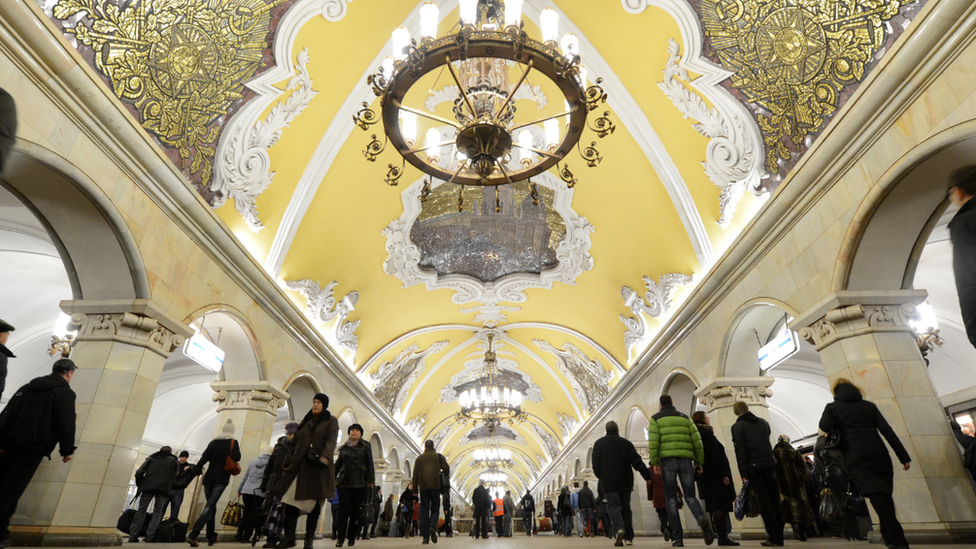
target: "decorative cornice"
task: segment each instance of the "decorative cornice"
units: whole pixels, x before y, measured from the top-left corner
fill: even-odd
[[[557,413],[560,429],[560,433],[563,440],[569,440],[579,427],[580,423],[578,419],[569,415]]]
[[[766,400],[774,395],[769,387],[774,383],[775,378],[762,376],[747,378],[742,377],[724,378],[717,378],[695,391],[695,396],[707,407],[709,412],[719,409],[730,407],[737,401],[743,401],[752,406],[768,407]]]
[[[647,291],[644,297],[647,303],[642,300],[638,293],[629,287],[625,286],[621,288],[621,294],[627,307],[634,313],[633,317],[618,316],[626,328],[624,336],[625,346],[629,354],[631,349],[641,347],[646,344],[650,336],[647,330],[647,323],[643,315],[651,317],[659,317],[669,312],[672,304],[672,295],[677,286],[693,284],[693,276],[679,273],[668,273],[661,276],[659,283],[647,276],[642,277]]]
[[[209,384],[215,392],[211,399],[218,404],[217,411],[232,410],[262,411],[275,416],[278,409],[286,405],[289,395],[285,392],[275,387],[268,381],[247,382],[225,381],[214,381]]]
[[[530,422],[531,427],[538,437],[542,440],[544,447],[548,454],[547,458],[552,459],[559,453],[560,446],[555,436],[538,423],[534,422]]]
[[[61,309],[70,316],[69,329],[77,332],[72,344],[88,341],[114,341],[148,349],[165,358],[184,343],[185,338],[193,334],[192,329],[171,317],[152,301],[145,299],[134,300],[72,300],[59,302]]]
[[[883,332],[901,332],[910,333],[914,338],[914,330],[909,324],[909,319],[919,316],[915,305],[923,302],[928,295],[924,290],[877,291],[834,292],[812,308],[789,323],[792,329],[797,329],[799,336],[812,344],[819,351],[841,340],[865,334]]]
[[[547,172],[536,179],[536,183],[554,190],[553,208],[562,218],[566,227],[566,233],[555,249],[558,265],[539,274],[514,273],[488,283],[466,275],[450,275],[441,277],[435,271],[420,268],[421,251],[410,239],[410,232],[422,209],[420,196],[424,180],[419,180],[402,192],[404,212],[399,219],[393,221],[381,232],[387,239],[386,250],[388,255],[383,267],[385,272],[401,280],[404,288],[423,283],[428,291],[439,289],[451,289],[455,292],[451,297],[452,302],[459,305],[478,303],[476,307],[461,307],[461,313],[479,313],[474,320],[492,328],[507,320],[505,312],[519,311],[520,307],[502,306],[501,302],[522,303],[528,298],[524,290],[530,288],[550,289],[556,281],[573,286],[579,274],[592,268],[594,259],[589,255],[590,233],[595,230],[585,218],[577,215],[571,206],[574,191]],[[435,182],[434,187],[440,186],[444,182]]]
[[[610,382],[615,376],[614,371],[607,371],[599,360],[591,359],[578,348],[569,342],[565,342],[562,348],[557,348],[547,341],[540,339],[532,339],[533,343],[542,350],[555,356],[557,369],[567,378],[573,388],[574,394],[585,411],[591,413],[604,401],[611,391]]]
[[[420,416],[416,416],[405,422],[404,426],[406,429],[414,438],[419,443],[423,441],[424,431],[426,423],[427,413]]]
[[[331,281],[325,288],[321,288],[318,283],[306,278],[294,281],[286,281],[285,284],[288,289],[301,293],[307,300],[307,314],[313,319],[320,322],[328,322],[338,318],[334,326],[334,337],[339,347],[351,353],[353,363],[358,349],[358,338],[354,333],[360,324],[360,319],[349,323],[347,320],[359,298],[359,294],[356,290],[349,293],[337,302],[333,294],[337,281]]]
[[[760,135],[754,120],[734,110],[723,109],[727,104],[719,104],[717,108],[710,108],[701,96],[686,88],[683,82],[689,82],[688,70],[682,65],[677,40],[669,37],[668,58],[664,71],[665,80],[657,84],[685,117],[698,120],[692,127],[702,135],[711,139],[706,149],[706,159],[702,164],[709,179],[720,189],[720,218],[717,223],[725,229],[729,226],[737,203],[744,190],[748,190],[758,197],[765,192],[761,187],[761,179],[765,174],[763,167],[764,154],[761,140],[755,138]],[[725,92],[723,88],[716,86],[716,93]]]

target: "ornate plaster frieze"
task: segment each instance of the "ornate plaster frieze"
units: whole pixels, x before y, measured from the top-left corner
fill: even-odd
[[[519,445],[525,445],[526,441],[524,437],[512,429],[502,426],[495,428],[495,438],[513,441]],[[489,439],[489,433],[487,428],[483,426],[479,426],[472,429],[463,436],[463,443],[467,443]]]
[[[275,173],[270,170],[270,159],[267,152],[278,140],[282,132],[309,104],[318,92],[312,89],[312,82],[307,69],[309,61],[308,49],[304,48],[298,55],[294,76],[289,80],[285,91],[293,92],[286,100],[275,105],[264,120],[256,120],[250,127],[240,123],[230,125],[222,139],[221,154],[218,158],[213,180],[209,188],[214,192],[213,207],[221,207],[229,197],[234,200],[235,208],[253,231],[257,232],[264,228],[258,216],[256,200],[271,184]],[[345,2],[341,0],[330,4],[341,4],[344,14]]]
[[[580,425],[580,423],[577,418],[560,413],[557,414],[560,427],[561,436],[564,441],[569,440]]]
[[[589,253],[590,235],[595,229],[585,218],[577,215],[571,208],[573,190],[550,174],[545,173],[534,181],[554,191],[553,207],[562,218],[566,227],[565,235],[556,248],[557,266],[537,274],[517,273],[507,275],[493,282],[484,282],[468,275],[449,275],[441,277],[434,271],[420,268],[421,252],[410,239],[410,231],[421,212],[420,194],[423,184],[422,180],[417,181],[402,193],[404,212],[399,219],[393,221],[381,232],[387,238],[386,249],[388,256],[384,262],[383,271],[398,278],[405,288],[424,283],[428,291],[443,289],[455,290],[450,300],[459,305],[478,304],[473,307],[461,307],[461,313],[478,313],[475,320],[488,327],[493,327],[507,320],[505,312],[515,312],[521,308],[499,304],[504,302],[521,303],[527,300],[526,288],[550,289],[555,282],[574,285],[576,278],[593,267],[593,260]],[[444,182],[434,182],[435,188]]]
[[[590,358],[578,348],[569,342],[565,342],[562,348],[557,348],[547,341],[540,339],[532,339],[533,343],[542,350],[555,356],[557,369],[565,376],[572,386],[575,395],[584,410],[590,413],[594,412],[610,393],[610,382],[615,376],[614,371],[607,371],[599,360]]]
[[[359,293],[355,291],[350,292],[340,300],[336,300],[333,294],[337,281],[332,281],[324,288],[320,288],[319,283],[306,279],[285,282],[287,288],[302,294],[307,300],[307,314],[316,321],[323,322],[328,322],[338,318],[334,326],[334,338],[340,348],[352,353],[354,361],[358,346],[358,338],[354,333],[361,321],[348,322],[348,317],[354,309],[359,297]]]
[[[627,307],[633,312],[634,317],[619,316],[626,328],[625,335],[625,347],[629,351],[634,348],[640,348],[646,343],[649,336],[647,329],[647,323],[644,315],[651,317],[658,317],[670,311],[674,290],[679,286],[690,285],[693,281],[693,276],[679,273],[668,273],[661,276],[659,283],[647,276],[642,277],[647,289],[643,301],[638,293],[629,287],[625,286],[621,288],[621,294]]]
[[[427,413],[422,415],[413,417],[404,424],[408,432],[418,441],[422,441],[426,423]]]
[[[433,440],[435,448],[439,452],[443,453],[444,449],[444,443],[445,441],[454,429],[457,424],[456,419],[451,419],[446,423],[444,423],[439,426],[432,435],[431,438]]]
[[[210,385],[215,392],[211,399],[219,405],[216,411],[235,410],[261,411],[275,415],[280,408],[286,405],[289,397],[287,393],[273,386],[267,381],[250,382],[246,383],[229,381],[213,381]]]
[[[392,361],[387,361],[381,364],[375,373],[368,376],[374,385],[373,394],[384,408],[394,414],[402,409],[409,393],[409,389],[417,378],[427,367],[427,358],[447,347],[449,340],[435,342],[426,349],[421,350],[420,346],[415,343],[409,346],[396,355]]]
[[[701,96],[686,87],[685,82],[689,81],[688,70],[680,64],[679,46],[675,38],[669,38],[668,56],[664,72],[665,80],[657,84],[683,115],[698,121],[692,126],[697,132],[711,140],[706,149],[706,159],[702,164],[708,177],[721,191],[719,199],[720,213],[718,224],[724,228],[729,227],[737,202],[746,188],[756,196],[761,196],[765,191],[761,185],[761,179],[765,174],[763,167],[763,149],[755,130],[755,120],[735,110],[720,112],[718,108],[709,107]]]
[[[458,97],[458,86],[450,85],[431,92],[424,104],[428,111],[433,112],[439,103],[452,102]],[[514,100],[529,100],[536,102],[542,107],[547,106],[547,98],[541,86],[521,86],[517,90],[514,96]]]
[[[152,302],[146,299],[130,300],[85,300],[63,301],[60,304],[62,310],[69,315],[68,329],[77,332],[71,346],[87,341],[113,341],[144,348],[162,356],[167,357],[184,343],[186,337],[192,334],[193,330],[180,322],[170,317]]]
[[[768,406],[766,400],[774,395],[770,387],[774,383],[775,378],[765,376],[761,377],[751,377],[717,378],[695,391],[695,396],[707,407],[709,412],[722,408],[730,407],[737,401],[742,401],[752,406]]]
[[[505,349],[506,345],[505,340],[496,335],[494,346],[497,359],[496,363],[500,377],[523,393],[525,400],[533,402],[543,402],[543,397],[541,388],[533,382],[530,375],[519,367],[517,361],[509,357],[517,356],[513,352]],[[475,381],[479,379],[483,372],[484,364],[484,353],[487,349],[486,337],[478,343],[479,350],[468,354],[462,370],[451,378],[450,382],[442,388],[439,402],[447,404],[457,401],[459,392],[463,390],[462,386]]]
[[[548,453],[548,457],[550,460],[558,454],[560,447],[558,442],[553,434],[547,429],[538,423],[536,422],[529,422],[533,430],[542,441],[545,449]]]

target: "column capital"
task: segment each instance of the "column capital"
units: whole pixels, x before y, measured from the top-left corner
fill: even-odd
[[[193,334],[193,330],[168,314],[152,301],[147,299],[133,300],[67,300],[60,302],[61,309],[70,316],[69,326],[79,332],[74,342],[89,341],[114,341],[145,348],[166,358],[185,341],[185,338]]]
[[[389,466],[389,460],[385,458],[374,458],[374,470],[378,473],[382,472],[383,473],[390,473],[386,470]]]
[[[770,387],[774,382],[776,378],[765,376],[759,377],[719,377],[706,384],[695,392],[695,396],[705,404],[710,412],[722,408],[731,407],[737,400],[746,402],[751,406],[768,406],[766,399],[773,395]]]
[[[278,409],[286,405],[289,394],[273,386],[270,381],[260,380],[248,382],[226,381],[214,381],[209,384],[215,392],[211,399],[218,404],[218,412],[230,410],[263,411],[272,415],[276,415]]]
[[[863,334],[885,332],[905,332],[914,335],[914,331],[909,324],[909,320],[917,315],[916,305],[921,303],[927,298],[927,292],[923,290],[893,290],[891,291],[844,291],[832,293],[812,308],[795,318],[790,324],[791,328],[798,331],[800,337],[814,345],[818,351],[838,341]]]

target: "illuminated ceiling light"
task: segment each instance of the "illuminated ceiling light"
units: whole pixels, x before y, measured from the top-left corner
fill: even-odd
[[[395,28],[392,38],[394,63],[392,71],[386,67],[367,78],[380,102],[379,114],[366,105],[354,116],[356,124],[364,130],[382,120],[385,136],[372,138],[363,154],[371,162],[390,145],[403,157],[400,166],[391,163],[384,182],[396,186],[408,163],[434,179],[462,186],[497,186],[530,179],[555,167],[557,176],[570,188],[578,182],[564,159],[575,147],[588,167],[595,167],[602,159],[593,140],[588,147],[576,147],[587,127],[602,139],[616,129],[607,111],[588,121],[589,114],[607,101],[599,78],[587,88],[585,71],[581,72],[578,37],[569,33],[557,45],[558,12],[550,8],[542,11],[543,43],[530,38],[522,27],[522,0],[459,0],[461,25],[456,33],[436,38],[438,6],[428,1],[421,8],[421,37],[413,41],[404,27]],[[425,148],[416,148],[399,124],[403,110],[453,128],[453,135],[438,143],[452,150],[449,162],[432,162]],[[457,86],[452,120],[424,110],[419,98],[429,96],[425,75],[444,70]],[[533,71],[557,88],[567,108],[562,112],[546,112],[542,104],[535,110],[514,99]],[[547,132],[547,150],[515,155],[520,132],[534,127],[542,134],[549,120],[565,120],[568,132]],[[427,94],[409,93],[416,87],[423,87]],[[413,106],[404,101],[407,97],[418,98]]]
[[[455,418],[462,423],[470,421],[484,424],[489,432],[489,440],[493,437],[494,430],[503,421],[526,421],[527,415],[520,409],[524,398],[518,389],[506,386],[500,382],[495,353],[492,349],[493,334],[488,334],[488,348],[485,353],[483,371],[475,385],[461,392],[459,396],[461,410]]]
[[[414,113],[406,111],[401,111],[400,115],[401,131],[406,141],[411,147],[416,143],[417,124],[417,117]]]
[[[937,319],[934,309],[928,301],[926,301],[916,307],[917,316],[913,319],[909,320],[909,324],[916,333],[916,342],[927,366],[929,365],[928,353],[932,351],[937,347],[941,348],[944,344],[944,340],[940,335]]]

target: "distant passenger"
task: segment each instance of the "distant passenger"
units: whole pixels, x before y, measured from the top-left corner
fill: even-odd
[[[439,516],[441,489],[441,474],[450,476],[450,467],[445,457],[436,451],[432,440],[427,440],[424,445],[426,450],[414,461],[413,482],[418,489],[420,498],[419,521],[420,533],[423,537],[425,543],[430,541],[437,542],[437,530]]]
[[[175,479],[179,471],[179,463],[170,446],[164,446],[148,457],[135,473],[135,480],[140,496],[137,512],[132,521],[129,534],[129,543],[137,542],[146,517],[149,505],[153,501],[153,511],[145,537],[147,543],[154,542],[157,529],[162,519],[164,509]]]
[[[651,474],[631,442],[619,435],[619,428],[615,421],[608,421],[605,427],[606,435],[595,442],[592,455],[592,465],[595,474],[600,481],[598,488],[605,496],[607,511],[616,540],[615,546],[623,546],[625,540],[632,544],[634,533],[632,521],[631,499],[634,483],[633,470],[637,470],[645,480],[650,480]]]
[[[196,467],[197,474],[202,473],[204,464],[209,464],[207,470],[202,479],[205,506],[187,538],[188,544],[193,547],[199,546],[198,537],[202,529],[206,526],[208,546],[216,543],[217,537],[215,526],[216,507],[219,499],[229,484],[232,473],[227,470],[227,457],[235,462],[239,462],[241,458],[240,443],[234,438],[235,426],[230,419],[221,427],[221,433],[212,440],[204,451]]]
[[[768,538],[760,544],[766,546],[784,546],[783,532],[784,526],[780,503],[780,494],[776,477],[776,461],[770,441],[771,431],[768,422],[750,412],[748,404],[743,401],[736,401],[733,405],[733,413],[738,417],[731,430],[738,469],[743,483],[749,481],[749,486],[755,490],[761,502],[761,515]]]
[[[950,176],[948,186],[948,198],[959,210],[948,224],[953,251],[953,271],[963,320],[969,340],[976,348],[976,201],[970,200],[976,193],[976,165],[970,165],[954,171]]]
[[[339,499],[337,540],[336,547],[341,547],[345,538],[350,546],[354,546],[358,530],[357,521],[369,491],[375,485],[375,475],[373,457],[370,445],[362,439],[363,427],[358,424],[352,424],[347,431],[347,439],[340,449],[335,463],[337,479],[336,483]]]

